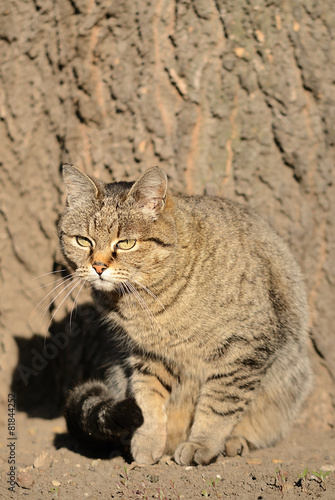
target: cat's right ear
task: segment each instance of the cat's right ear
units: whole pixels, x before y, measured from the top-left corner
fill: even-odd
[[[83,199],[96,199],[99,193],[98,188],[94,181],[86,174],[76,167],[70,164],[64,164],[62,168],[63,176],[64,180],[68,193],[68,203],[71,205],[80,202],[82,203]]]
[[[163,210],[165,205],[167,192],[167,175],[157,166],[149,169],[135,182],[128,195],[128,196],[133,198],[141,210],[148,215],[156,217],[162,209]]]

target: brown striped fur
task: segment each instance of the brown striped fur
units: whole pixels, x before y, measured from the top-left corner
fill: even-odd
[[[249,447],[265,447],[273,444],[285,434],[311,385],[311,374],[307,351],[307,310],[305,289],[299,268],[286,245],[257,214],[236,203],[215,197],[200,196],[194,197],[174,196],[167,191],[167,177],[158,167],[151,168],[134,183],[105,183],[92,179],[73,166],[64,165],[64,178],[69,193],[67,207],[58,224],[61,248],[77,276],[91,284],[96,303],[106,320],[117,327],[112,330],[119,343],[106,374],[107,393],[99,398],[95,393],[85,399],[82,386],[71,394],[67,412],[69,427],[76,427],[99,404],[100,412],[93,412],[109,436],[113,431],[110,417],[115,405],[128,400],[137,404],[140,410],[131,440],[131,453],[136,461],[148,464],[156,462],[165,452],[173,454],[178,464],[207,464],[223,451],[232,456]],[[127,240],[136,244],[130,250],[121,249],[118,243]],[[88,238],[88,248],[78,245],[77,236]],[[93,267],[96,263],[105,267],[100,276]],[[68,408],[80,405],[74,414]]]

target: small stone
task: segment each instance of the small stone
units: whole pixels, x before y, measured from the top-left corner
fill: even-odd
[[[245,49],[242,47],[238,47],[234,49],[234,51],[237,57],[242,58],[245,53]]]
[[[34,466],[26,466],[28,467],[20,468],[17,470],[20,472],[24,472],[24,473],[32,471],[33,467]]]
[[[272,461],[272,463],[276,464],[277,463],[283,463],[283,460],[279,459],[277,459],[273,458]]]
[[[66,428],[61,426],[56,426],[52,428],[52,431],[55,433],[62,434],[66,433]]]
[[[34,479],[33,479],[32,475],[29,474],[24,472],[20,472],[17,476],[16,481],[19,487],[27,489],[31,489],[34,483]]]
[[[140,153],[143,153],[145,151],[146,145],[146,140],[144,140],[140,142],[138,148]]]
[[[190,470],[194,468],[191,466],[187,466],[186,465],[185,470]]]
[[[278,30],[281,30],[282,28],[281,18],[278,14],[275,16],[276,22],[276,26]]]
[[[256,30],[255,33],[257,39],[259,43],[264,43],[265,38],[263,32],[259,31],[261,30]]]
[[[252,465],[260,465],[264,462],[260,459],[254,458],[250,459],[249,458],[246,462],[247,464]]]
[[[96,459],[91,462],[91,466],[95,468],[99,466],[101,462],[101,459]]]
[[[151,474],[147,475],[147,477],[149,481],[149,482],[154,483],[158,482],[159,478],[159,475],[157,474]]]
[[[51,481],[53,485],[53,486],[58,487],[62,484],[58,481],[56,480],[52,480],[54,481]]]
[[[327,464],[326,465],[322,465],[320,468],[321,470],[326,472],[331,471],[331,472],[335,471],[335,465]]]
[[[48,461],[48,453],[46,452],[42,452],[35,460],[33,464],[34,468],[38,468],[42,467],[46,465]]]
[[[296,20],[293,25],[293,29],[296,33],[297,32],[300,30],[300,25]]]

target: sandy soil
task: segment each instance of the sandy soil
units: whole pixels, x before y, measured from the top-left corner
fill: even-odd
[[[30,418],[23,412],[16,414],[15,473],[13,491],[8,490],[10,466],[8,461],[11,439],[6,436],[7,429],[3,429],[1,444],[1,471],[0,496],[7,498],[16,498],[23,495],[35,500],[60,498],[67,499],[146,499],[157,498],[163,500],[206,498],[252,499],[263,500],[299,498],[330,500],[335,500],[335,430],[324,432],[307,431],[297,426],[293,428],[288,438],[275,447],[251,452],[245,457],[228,458],[222,457],[209,466],[185,467],[176,465],[169,457],[165,457],[158,464],[151,466],[139,466],[126,460],[111,450],[101,452],[84,449],[66,433],[65,420],[61,417],[49,420]],[[307,467],[308,471],[305,480],[299,478]],[[326,476],[322,481],[313,472]]]

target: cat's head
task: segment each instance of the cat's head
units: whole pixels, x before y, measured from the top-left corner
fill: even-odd
[[[163,171],[157,167],[150,168],[135,183],[125,182],[105,183],[87,175],[74,166],[66,164],[63,168],[63,175],[68,194],[66,209],[59,219],[58,228],[61,248],[64,255],[77,276],[90,283],[95,289],[106,291],[122,290],[129,283],[136,288],[136,283],[147,287],[151,282],[159,279],[167,259],[172,256],[175,243],[175,231],[172,204],[172,200],[167,195],[167,178]]]

